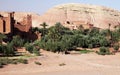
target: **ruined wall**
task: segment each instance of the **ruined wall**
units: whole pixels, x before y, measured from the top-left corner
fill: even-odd
[[[6,17],[4,18],[5,24],[4,23],[5,27],[5,30],[4,28],[3,26],[4,32],[6,34],[11,33],[11,22],[10,17]]]
[[[32,24],[32,19],[31,15],[26,15],[28,16],[24,17],[22,21],[18,22],[16,22],[18,23],[14,25],[14,28],[16,28],[21,31],[24,32],[29,32],[30,28],[31,30]]]
[[[13,32],[12,31],[12,25],[15,25],[11,23],[13,22],[10,22],[13,20],[11,20],[13,13],[10,13],[6,16],[8,17],[0,17],[0,21],[1,19],[0,24],[0,32],[6,34]]]
[[[3,20],[4,19],[0,18],[0,33],[3,33]]]
[[[14,34],[18,32],[18,33],[21,32],[29,32],[32,26],[32,19],[31,15],[28,15],[24,17],[22,21],[18,22],[14,19],[14,12],[10,12],[12,13],[8,13],[2,16],[0,16],[0,33],[7,34],[12,33],[10,34]]]

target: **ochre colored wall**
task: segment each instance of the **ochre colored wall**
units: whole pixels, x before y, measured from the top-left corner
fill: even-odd
[[[0,32],[4,34],[8,34],[8,33],[11,33],[11,25],[13,25],[11,24],[11,15],[10,14],[8,14],[8,17],[0,17]],[[5,27],[4,27],[5,26]],[[4,29],[5,28],[5,29]],[[5,31],[4,31],[5,30]]]
[[[3,33],[3,21],[0,17],[0,33]]]
[[[2,17],[4,16],[0,17],[0,33],[7,34],[11,33],[14,32],[12,33],[16,32],[15,29],[16,27],[19,31],[24,32],[29,32],[30,28],[31,30],[32,24],[32,19],[31,15],[29,15],[25,16],[21,22],[17,22],[17,20],[15,23],[14,16],[14,12],[10,13],[9,12],[7,17]],[[5,27],[4,28],[4,26],[5,26]]]
[[[5,19],[4,17],[5,25],[5,30],[7,30],[3,33],[7,34],[11,32],[11,22],[10,17],[6,17]]]
[[[29,32],[30,28],[31,30],[32,24],[32,19],[30,15],[27,15],[26,18],[25,16],[21,22],[18,23],[20,24],[15,24],[14,27],[23,32]]]

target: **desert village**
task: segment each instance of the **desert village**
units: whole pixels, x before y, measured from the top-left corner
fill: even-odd
[[[120,55],[120,12],[116,10],[105,7],[93,5],[77,4],[68,4],[70,3],[66,4],[58,5],[50,9],[45,13],[43,15],[39,15],[35,13],[17,12],[0,12],[0,75],[28,75],[26,74],[33,75],[63,75],[61,74],[68,75],[119,75],[120,73],[120,59],[119,61]],[[7,42],[6,39],[6,35],[7,37]]]
[[[1,15],[0,18],[0,33],[7,34],[15,34],[19,33],[17,34],[22,35],[22,31],[23,32],[29,33],[31,28],[32,28],[32,16],[28,14],[28,15],[23,18],[23,21],[19,22],[17,22],[14,18],[14,13],[16,12],[9,12],[7,17],[5,17]],[[71,30],[76,29],[81,25],[83,25],[85,29],[88,29],[93,27],[93,24],[91,24],[85,21],[75,21],[71,22],[67,21],[63,23],[66,27],[70,28]],[[29,35],[28,33],[27,37]]]
[[[7,16],[4,17],[1,13],[0,16],[0,33],[5,34],[12,37],[12,36],[17,35],[19,35],[24,38],[33,39],[38,39],[38,36],[39,38],[39,40],[41,36],[38,35],[41,35],[41,33],[36,33],[36,36],[32,35],[31,31],[32,25],[32,15],[28,14],[24,17],[23,16],[22,21],[18,22],[19,21],[15,20],[14,15],[16,12],[7,12]],[[75,30],[79,28],[80,25],[84,27],[84,29],[85,29],[93,28],[94,26],[94,25],[86,21],[64,21],[66,22],[60,23],[62,24],[66,27],[72,30],[74,30],[75,28]],[[67,16],[66,19],[67,20]]]

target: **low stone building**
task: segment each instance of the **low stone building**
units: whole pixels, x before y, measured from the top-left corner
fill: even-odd
[[[84,29],[90,29],[94,27],[94,25],[93,24],[86,21],[68,21],[63,24],[65,27],[72,29],[70,30],[79,29],[80,26],[83,26]]]

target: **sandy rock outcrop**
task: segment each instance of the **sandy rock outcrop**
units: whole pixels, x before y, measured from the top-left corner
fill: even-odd
[[[44,15],[41,16],[40,21],[42,22],[46,22],[50,25],[54,25],[56,22],[60,22],[65,25],[67,21],[68,22],[69,22],[74,25],[75,24],[85,24],[89,23],[94,25],[94,27],[96,27],[100,28],[105,29],[109,27],[109,24],[111,24],[111,28],[114,28],[114,26],[119,25],[120,25],[120,12],[117,10],[116,10],[102,6],[91,5],[87,4],[82,4],[72,3],[70,4],[64,4],[56,6],[47,11]]]

